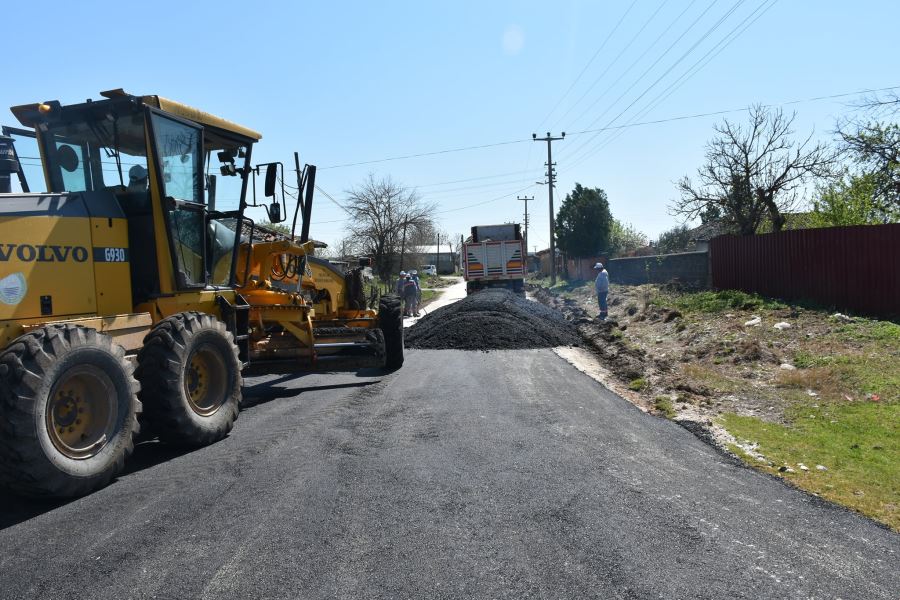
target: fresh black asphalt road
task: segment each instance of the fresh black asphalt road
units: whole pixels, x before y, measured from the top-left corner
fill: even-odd
[[[485,352],[409,351],[405,367],[393,374],[319,374],[293,378],[266,377],[246,381],[247,405],[229,438],[213,446],[184,454],[151,441],[140,445],[127,473],[106,489],[66,504],[39,503],[0,496],[0,597],[5,599],[244,598],[896,598],[900,596],[900,535],[728,460],[678,425],[642,413],[546,350]]]

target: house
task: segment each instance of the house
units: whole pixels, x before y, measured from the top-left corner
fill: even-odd
[[[733,233],[726,221],[718,220],[704,223],[690,231],[691,246],[685,251],[708,251],[709,241],[716,236]],[[813,228],[817,227],[814,212],[784,212],[783,215],[785,219],[783,230],[792,230]],[[756,233],[760,234],[773,232],[771,221],[767,216],[758,227]]]
[[[712,238],[729,233],[728,226],[724,221],[710,221],[690,230],[690,245],[683,251],[689,251],[706,252],[709,248],[709,243]]]

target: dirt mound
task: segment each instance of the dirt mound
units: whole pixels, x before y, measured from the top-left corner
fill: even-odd
[[[477,350],[541,348],[559,346],[578,345],[580,338],[573,324],[557,311],[536,302],[530,301],[506,289],[487,289],[469,296],[455,303],[438,309],[422,318],[406,332],[406,346],[413,348]]]

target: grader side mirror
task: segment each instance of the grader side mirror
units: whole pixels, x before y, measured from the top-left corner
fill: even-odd
[[[281,205],[277,202],[273,202],[267,209],[270,223],[278,223],[284,220],[281,214]]]
[[[277,163],[271,163],[267,165],[265,176],[265,182],[264,195],[267,197],[275,197],[275,190],[277,174]]]

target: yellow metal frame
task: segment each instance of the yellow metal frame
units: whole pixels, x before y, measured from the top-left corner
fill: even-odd
[[[111,336],[114,340],[128,351],[137,350],[142,346],[143,339],[153,326],[154,322],[149,313],[145,312],[131,313],[106,316],[88,315],[74,316],[70,318],[58,320],[48,320],[44,318],[37,318],[3,322],[0,326],[0,347],[4,347],[14,339],[24,334],[47,325],[62,324],[73,324],[91,328]]]

